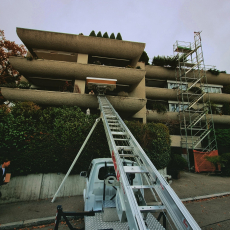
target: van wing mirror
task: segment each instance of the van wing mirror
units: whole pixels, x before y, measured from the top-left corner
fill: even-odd
[[[80,176],[83,177],[87,177],[87,172],[86,171],[82,171],[81,173],[80,171]]]

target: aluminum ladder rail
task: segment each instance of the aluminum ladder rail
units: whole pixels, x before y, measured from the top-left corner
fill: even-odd
[[[155,167],[120,117],[105,96],[98,95],[98,100],[105,132],[111,153],[118,181],[120,182],[120,189],[125,206],[129,229],[136,230],[141,230],[148,229],[145,224],[142,213],[143,209],[146,212],[156,210],[164,210],[168,213],[177,229],[183,230],[191,229],[196,230],[201,229],[181,201],[174,191]],[[142,188],[146,187],[154,189],[163,205],[161,206],[138,206],[133,189],[138,187]],[[146,175],[148,186],[139,185],[132,186],[127,178],[126,173],[131,173],[142,173]],[[122,157],[126,156],[125,152],[127,153],[127,157],[134,157],[139,166],[123,166]],[[123,145],[119,144],[123,142]]]

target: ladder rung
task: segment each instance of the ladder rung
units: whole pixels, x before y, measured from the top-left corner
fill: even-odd
[[[152,185],[132,185],[134,186],[129,186],[133,189],[143,189],[154,188],[154,186]]]
[[[125,151],[131,151],[134,149],[132,147],[128,146],[116,146],[117,150],[122,150],[123,149]]]
[[[137,157],[139,156],[135,154],[119,154],[120,157],[134,157],[132,158]]]
[[[145,167],[140,166],[124,166],[124,171],[127,173],[146,173],[149,171],[144,168]]]
[[[112,130],[111,134],[114,135],[126,135],[126,132],[113,132]]]
[[[129,141],[129,139],[125,139],[117,138],[112,138],[116,141]]]
[[[161,205],[163,206],[139,206],[139,210],[142,212],[158,212],[165,209],[165,206]]]

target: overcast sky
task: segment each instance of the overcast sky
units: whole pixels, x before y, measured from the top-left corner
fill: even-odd
[[[109,36],[113,31],[116,35],[119,31],[122,36],[123,40],[142,42],[146,43],[146,51],[150,59],[158,55],[164,55],[168,56],[173,55],[173,45],[177,40],[190,42],[194,42],[194,31],[202,31],[201,35],[205,62],[206,65],[214,65],[221,71],[225,70],[230,73],[230,0],[0,0],[0,29],[4,30],[6,39],[22,44],[16,33],[16,27],[26,28],[50,31],[77,34],[82,33],[87,36],[93,30],[103,32],[108,32]]]

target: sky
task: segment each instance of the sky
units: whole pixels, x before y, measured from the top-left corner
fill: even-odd
[[[14,41],[18,44],[22,44],[16,33],[16,27],[58,32],[76,34],[82,33],[88,36],[92,30],[103,33],[113,34],[121,33],[123,40],[147,43],[145,49],[151,61],[154,56],[169,56],[173,55],[173,44],[178,41],[194,42],[194,31],[201,31],[202,45],[205,64],[207,69],[212,66],[221,71],[225,70],[230,73],[230,0],[96,0],[0,0],[0,30],[4,30],[6,39]]]

